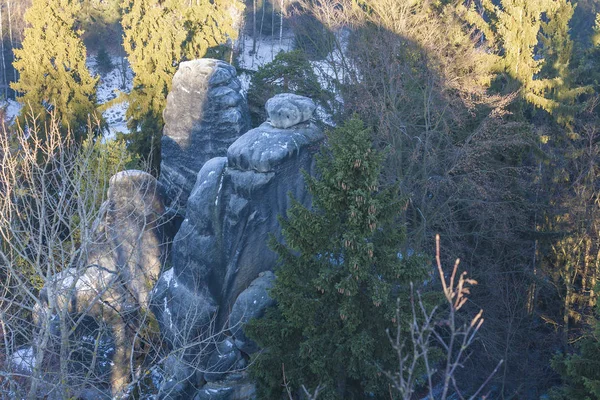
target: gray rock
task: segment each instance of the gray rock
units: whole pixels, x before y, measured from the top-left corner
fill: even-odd
[[[230,338],[226,338],[222,342],[218,344],[216,350],[211,355],[207,364],[207,371],[204,376],[205,380],[208,382],[213,382],[224,379],[227,372],[231,372],[235,370],[235,367],[241,357],[240,351],[236,347]]]
[[[284,214],[291,204],[288,193],[304,204],[310,204],[310,197],[305,188],[302,170],[313,171],[314,164],[313,156],[324,136],[315,125],[309,124],[282,130],[264,124],[248,132],[231,145],[227,159],[221,157],[209,161],[201,170],[188,202],[186,216],[174,240],[172,252],[172,260],[176,279],[195,293],[210,293],[219,308],[218,322],[222,325],[228,318],[228,313],[239,294],[263,271],[272,270],[278,257],[268,248],[267,239],[271,233],[278,235],[280,231],[278,216]],[[295,145],[282,152],[282,143],[295,143]]]
[[[247,338],[243,330],[244,326],[250,319],[259,318],[263,315],[266,309],[275,304],[274,300],[269,297],[268,290],[274,285],[275,276],[272,271],[267,271],[260,274],[258,278],[253,281],[248,288],[243,291],[238,297],[235,302],[229,317],[229,323],[230,331],[235,340],[235,345],[242,351],[248,354],[258,351],[258,347],[254,342]]]
[[[237,382],[218,382],[208,383],[200,389],[194,398],[194,400],[249,400],[256,399],[256,386],[246,378]]]
[[[210,382],[197,394],[196,399],[246,399],[254,397],[238,397],[239,393],[254,393],[253,385],[246,385],[242,374],[224,372],[243,368],[245,361],[232,341],[239,344],[249,354],[256,346],[247,339],[240,328],[249,318],[262,315],[266,307],[273,303],[266,295],[274,277],[271,272],[277,261],[277,256],[268,247],[267,241],[271,233],[281,240],[278,216],[284,215],[291,205],[290,194],[303,205],[310,205],[311,199],[305,187],[302,171],[313,173],[315,165],[314,157],[324,137],[319,128],[311,122],[303,122],[286,129],[280,129],[266,123],[246,133],[229,146],[225,157],[215,157],[205,163],[199,171],[187,201],[184,219],[174,239],[171,252],[173,268],[163,274],[153,292],[152,308],[159,322],[163,335],[174,349],[186,347],[184,359],[199,361],[199,370],[205,370],[204,379]],[[211,348],[207,345],[189,348],[189,341],[200,343],[215,343],[208,337],[228,327],[235,337],[220,344],[229,343],[233,350]],[[236,321],[228,326],[228,320]],[[226,78],[216,76],[219,81]]]
[[[202,378],[210,382],[197,394],[196,399],[248,399],[248,392],[254,394],[254,386],[244,383],[244,374],[237,371],[245,366],[245,360],[234,344],[238,344],[249,354],[257,347],[245,336],[241,328],[251,317],[259,317],[272,302],[266,291],[272,284],[274,276],[271,272],[278,258],[268,247],[267,240],[271,234],[281,239],[278,217],[285,214],[291,205],[290,194],[299,202],[308,206],[312,200],[304,184],[303,170],[311,174],[315,167],[314,156],[325,136],[316,125],[308,121],[310,105],[300,102],[296,106],[299,123],[285,129],[276,128],[268,122],[246,133],[230,145],[223,157],[213,157],[200,168],[186,202],[185,217],[173,242],[171,254],[172,269],[164,272],[153,291],[151,307],[160,325],[162,334],[173,349],[185,348],[183,359],[195,362],[199,370],[207,371]],[[217,348],[211,346],[214,340],[208,339],[218,331],[229,329],[234,338],[222,340]],[[224,68],[210,78],[220,83],[227,82],[228,71]],[[167,169],[166,181],[175,186],[176,177]],[[188,167],[184,161],[179,170]],[[198,343],[190,348],[190,342]]]
[[[167,187],[170,197],[176,200],[174,207],[184,207],[195,183],[198,172],[207,161],[214,157],[225,155],[228,147],[242,134],[249,129],[249,115],[246,101],[241,93],[241,87],[234,67],[222,61],[213,59],[200,59],[181,63],[173,79],[172,88],[167,98],[167,104],[164,114],[165,125],[161,142],[161,181]]]
[[[162,274],[152,293],[151,309],[159,324],[162,336],[166,339],[172,349],[176,349],[186,346],[188,347],[187,356],[210,353],[213,349],[211,344],[199,341],[196,345],[192,345],[198,337],[202,338],[212,334],[211,329],[211,321],[217,311],[217,307],[212,296],[208,293],[201,291],[192,291],[185,285],[178,283],[179,279],[174,276],[174,269],[169,269]]]
[[[178,354],[171,354],[166,359],[163,366],[164,372],[164,380],[159,387],[158,399],[163,400],[167,400],[185,398],[189,398],[193,395],[192,392],[193,391],[191,381],[194,376],[194,371],[188,364],[184,362]]]
[[[235,169],[262,172],[273,172],[279,166],[298,155],[301,149],[320,141],[323,137],[320,131],[312,122],[294,126],[293,129],[280,129],[272,127],[272,124],[264,123],[259,127],[248,132],[233,143],[229,148],[227,152],[228,166]]]
[[[303,122],[309,121],[313,114],[316,108],[316,104],[309,98],[289,93],[279,94],[268,100],[265,107],[268,115],[268,121],[273,127],[285,129]]]

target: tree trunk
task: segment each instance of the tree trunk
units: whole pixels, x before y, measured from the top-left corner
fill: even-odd
[[[12,27],[11,6],[11,0],[7,0],[8,23],[9,36],[9,40],[11,52],[12,55],[13,53],[14,46],[13,35]],[[11,67],[13,71],[13,81],[16,82],[18,81],[17,70],[11,65]],[[16,93],[14,93],[14,94],[16,98]]]
[[[3,5],[0,3],[0,41],[1,41],[0,45],[1,57],[0,57],[2,65],[2,75],[3,91],[4,99],[8,99],[8,84],[6,68],[4,38],[3,33],[4,35],[2,16],[2,9]]]
[[[279,35],[280,47],[282,44],[282,40],[283,26],[283,22],[284,4],[284,0],[280,0],[280,24]]]
[[[253,0],[253,30],[252,28],[253,34],[253,41],[252,54],[253,56],[256,52],[257,33],[256,28],[256,11],[257,3],[256,5],[257,0]]]

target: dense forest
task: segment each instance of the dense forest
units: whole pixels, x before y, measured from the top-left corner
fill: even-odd
[[[386,398],[600,399],[600,148],[600,2],[595,0],[161,0],[0,0],[0,96],[6,105],[16,100],[22,107],[14,120],[6,117],[0,146],[2,168],[0,179],[0,391],[2,398],[37,398],[44,383],[14,369],[10,362],[39,326],[35,311],[51,278],[89,253],[92,223],[101,210],[111,175],[131,167],[159,176],[164,112],[174,73],[183,61],[206,57],[230,62],[247,81],[245,89],[253,128],[265,120],[264,102],[280,92],[311,97],[317,105],[317,124],[326,132],[327,142],[317,157],[317,176],[305,178],[314,203],[311,209],[296,203],[282,221],[284,244],[272,238],[270,244],[281,260],[272,294],[278,305],[250,325],[247,333],[268,351],[252,356],[248,372],[257,381],[258,398],[306,398],[339,399]],[[124,87],[128,68],[132,73],[131,90],[119,90],[101,105],[98,96],[99,81],[111,71],[119,71]],[[125,103],[127,129],[109,138],[105,110]],[[51,357],[65,377],[55,398],[70,398],[66,350]],[[165,346],[150,328],[139,329],[147,348]],[[255,66],[247,61],[268,44],[273,57]],[[313,280],[318,290],[303,284]]]

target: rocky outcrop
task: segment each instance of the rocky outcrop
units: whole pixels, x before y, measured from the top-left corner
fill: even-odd
[[[305,205],[310,205],[310,197],[305,187],[302,171],[310,173],[314,170],[314,155],[324,137],[319,128],[311,121],[310,100],[306,98],[294,98],[294,102],[285,103],[282,96],[279,110],[298,108],[298,104],[303,104],[296,124],[284,129],[267,122],[243,135],[229,146],[225,156],[214,158],[205,163],[197,175],[196,182],[187,202],[185,218],[173,242],[172,255],[173,268],[162,275],[154,291],[152,307],[161,327],[161,331],[175,349],[180,346],[190,337],[206,338],[220,330],[211,347],[198,344],[185,357],[196,360],[202,353],[200,367],[205,370],[204,379],[209,382],[198,395],[200,399],[233,398],[234,386],[223,383],[234,376],[239,362],[243,363],[248,354],[256,349],[243,333],[243,325],[252,317],[259,317],[272,302],[267,292],[274,279],[272,272],[278,257],[268,248],[269,235],[281,239],[278,217],[286,214],[293,198]],[[212,391],[203,390],[210,385],[216,386]],[[244,390],[254,387],[239,383]]]
[[[165,191],[155,178],[143,171],[122,171],[111,178],[107,200],[101,207],[100,217],[96,220],[94,234],[87,258],[79,267],[69,268],[54,276],[51,283],[42,289],[40,296],[48,304],[54,304],[58,310],[67,308],[74,321],[82,317],[74,334],[82,349],[81,361],[85,366],[85,354],[97,354],[95,376],[105,377],[107,386],[112,388],[113,393],[118,393],[128,381],[132,331],[136,325],[135,315],[139,315],[148,308],[150,291],[158,279],[162,265],[166,256],[169,231],[168,222],[163,219],[165,212]],[[35,317],[40,319],[52,312],[50,308],[37,308]],[[99,327],[108,325],[110,329],[102,332]]]
[[[249,117],[247,104],[241,93],[241,86],[236,76],[235,68],[223,61],[211,59],[201,59],[181,63],[173,79],[172,88],[167,98],[167,106],[164,112],[165,125],[161,145],[161,182],[166,186],[170,197],[176,200],[173,206],[184,207],[196,181],[197,174],[205,163],[212,158],[225,155],[228,147],[240,136],[249,129]]]

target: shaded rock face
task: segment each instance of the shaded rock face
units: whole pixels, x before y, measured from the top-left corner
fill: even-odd
[[[305,187],[303,171],[313,173],[315,165],[314,156],[325,136],[311,120],[314,104],[310,99],[293,95],[277,96],[266,109],[273,111],[271,120],[239,137],[219,156],[206,161],[198,173],[185,205],[185,218],[174,239],[171,254],[172,268],[163,273],[153,291],[151,307],[161,327],[161,333],[173,349],[185,348],[184,358],[204,372],[202,378],[192,377],[178,391],[183,393],[191,387],[207,382],[197,393],[197,399],[254,399],[254,386],[243,370],[249,354],[257,350],[256,345],[244,335],[243,326],[252,318],[262,316],[266,308],[274,304],[267,292],[276,278],[272,272],[278,257],[267,247],[270,234],[281,240],[281,233],[278,217],[285,214],[291,204],[291,196],[304,205],[310,205],[311,199]],[[181,183],[171,180],[173,186]]]
[[[166,187],[171,198],[177,200],[175,206],[183,207],[194,186],[198,172],[207,161],[214,157],[225,155],[228,147],[240,136],[249,129],[249,117],[247,104],[241,93],[241,86],[234,67],[222,61],[211,59],[200,59],[181,63],[173,79],[172,88],[167,98],[167,104],[164,114],[165,125],[161,145],[161,181]]]
[[[244,334],[244,325],[253,318],[261,318],[267,308],[274,305],[275,301],[270,297],[268,292],[274,284],[275,276],[272,271],[265,271],[256,279],[238,296],[232,308],[229,318],[229,325],[232,336],[234,338],[236,347],[247,354],[250,354],[258,351],[258,346]]]
[[[242,382],[227,382],[235,377],[248,354],[256,350],[256,346],[244,335],[243,326],[250,318],[262,316],[266,307],[273,304],[267,293],[274,280],[272,271],[278,258],[267,246],[270,233],[281,239],[278,215],[284,215],[291,205],[290,194],[303,204],[310,205],[310,197],[305,188],[302,170],[310,172],[314,170],[314,155],[324,137],[318,127],[310,122],[304,122],[287,129],[278,129],[267,123],[246,133],[230,146],[225,157],[213,158],[205,164],[198,174],[196,183],[188,199],[185,218],[173,242],[172,255],[173,268],[162,275],[154,291],[152,309],[157,317],[163,335],[174,348],[183,347],[187,342],[187,360],[200,360],[199,366],[206,371],[203,379],[209,382],[198,393],[198,398],[251,398],[254,389],[252,384],[241,375]],[[198,346],[189,346],[189,338],[206,338],[215,333],[214,328],[222,333]]]
[[[261,272],[273,269],[277,257],[268,247],[267,242],[270,234],[281,235],[277,217],[284,214],[291,204],[289,194],[302,203],[309,204],[310,198],[305,188],[302,170],[313,171],[313,155],[324,136],[313,123],[300,124],[285,130],[274,128],[266,123],[248,132],[231,145],[226,157],[215,158],[206,163],[199,173],[196,184],[188,200],[186,216],[174,240],[172,255],[174,280],[192,293],[210,298],[220,308],[217,322],[223,324],[236,298]]]
[[[49,304],[56,304],[60,310],[66,306],[72,316],[85,315],[75,336],[94,338],[99,334],[103,337],[100,343],[100,350],[105,342],[110,351],[99,351],[96,375],[105,378],[114,393],[118,393],[127,384],[132,333],[136,325],[136,315],[149,306],[150,292],[159,276],[162,265],[166,257],[170,231],[168,222],[164,219],[166,194],[161,184],[152,176],[143,171],[122,171],[112,177],[109,184],[108,199],[102,206],[99,218],[95,222],[93,243],[83,268],[69,268],[56,275],[50,284],[42,289],[40,296]],[[43,307],[36,310],[36,316],[39,320],[52,311]],[[99,327],[109,324],[110,330],[101,332]],[[89,346],[94,347],[93,340]]]

